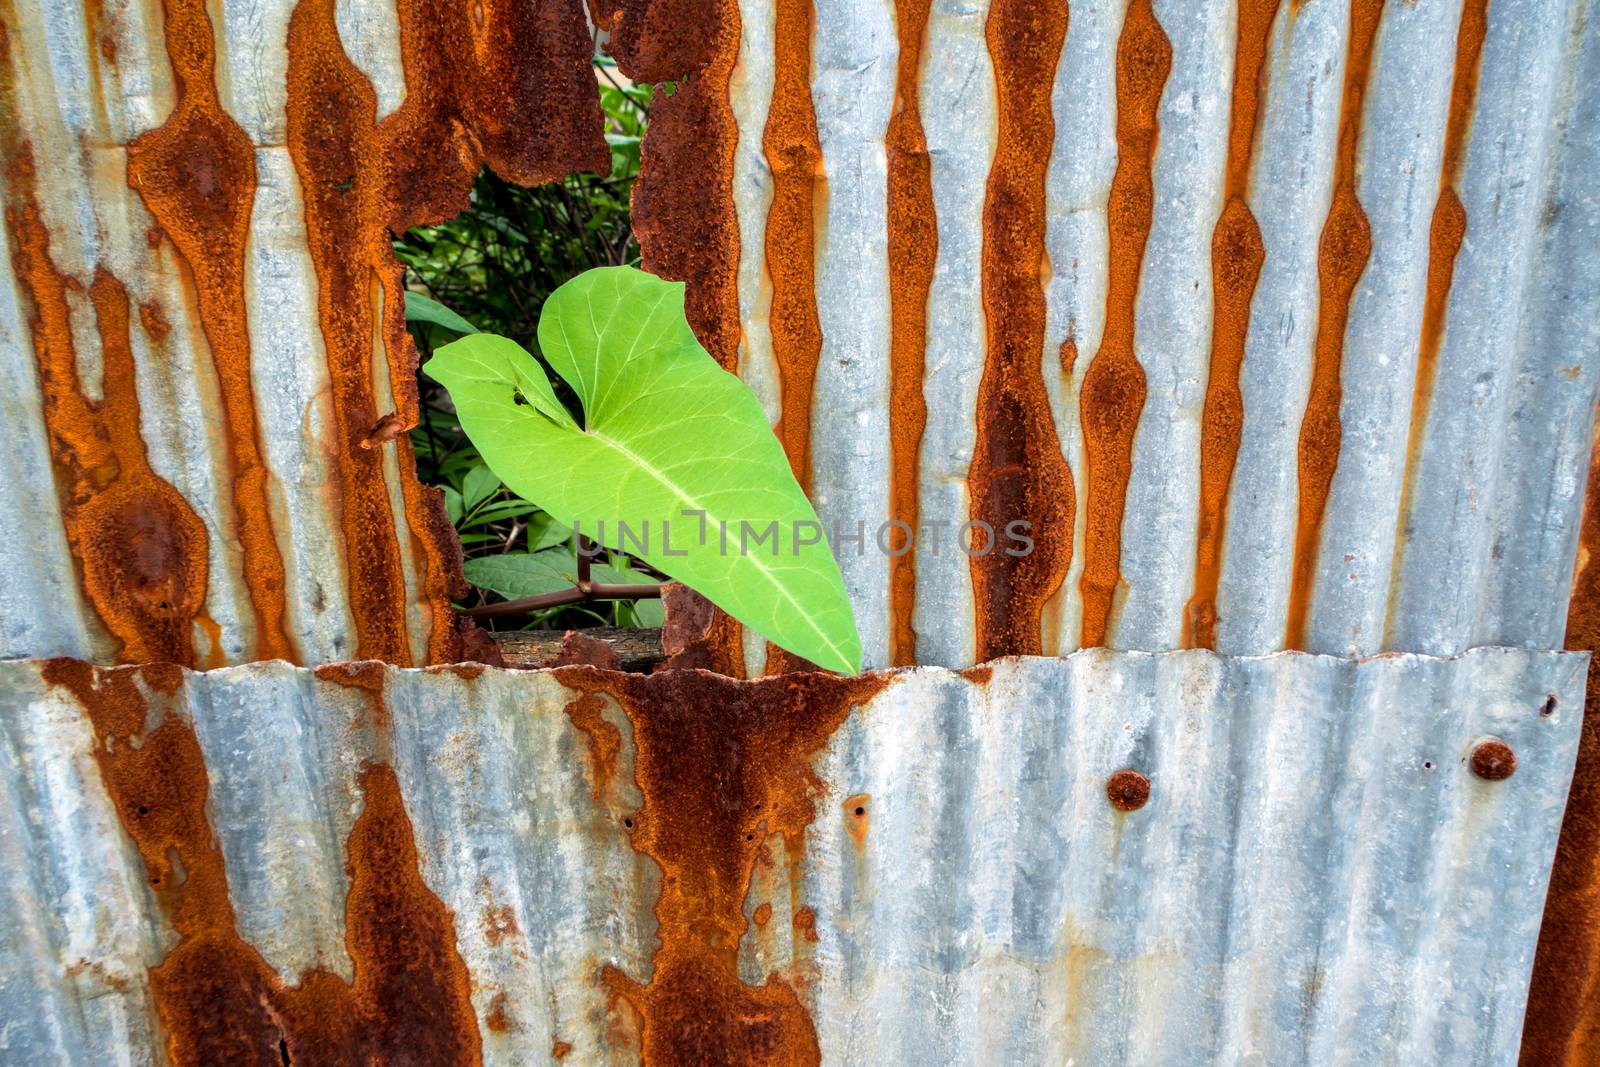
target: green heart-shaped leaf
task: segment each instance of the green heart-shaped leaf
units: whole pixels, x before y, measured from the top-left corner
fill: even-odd
[[[585,412],[582,426],[562,407],[541,365],[512,340],[485,334],[469,335],[437,350],[424,369],[451,392],[462,426],[489,466],[511,490],[611,549],[632,553],[692,588],[776,644],[825,668],[853,673],[860,667],[860,642],[840,573],[810,503],[795,480],[754,394],[715,363],[694,338],[683,312],[683,287],[629,267],[593,269],[557,289],[542,309],[538,332],[543,356],[578,396]]]

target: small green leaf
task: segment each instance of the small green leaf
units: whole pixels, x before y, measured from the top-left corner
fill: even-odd
[[[574,586],[576,578],[575,567],[562,567],[558,559],[549,558],[551,553],[527,554],[521,552],[469,559],[464,564],[465,575],[472,585],[492,591],[509,600],[542,595]]]
[[[425,295],[407,290],[405,294],[405,317],[408,322],[422,322],[438,326],[459,334],[472,334],[478,331],[470,322],[454,311],[443,304]]]
[[[700,348],[683,315],[683,286],[625,267],[593,269],[560,287],[545,303],[538,328],[540,348],[550,367],[572,387],[584,409],[582,426],[559,405],[541,365],[513,341],[479,333],[438,349],[424,370],[450,391],[463,427],[486,461],[511,490],[614,550],[628,551],[692,588],[775,643],[825,668],[853,673],[860,668],[860,642],[840,573],[812,508],[795,479],[755,396]],[[779,541],[742,548],[742,534],[758,537],[775,526]],[[638,535],[648,530],[648,548],[619,538],[619,522]],[[731,542],[724,550],[718,531],[726,528]]]
[[[469,514],[481,503],[496,492],[501,484],[500,480],[487,465],[481,464],[472,468],[467,472],[463,481],[462,491],[463,501],[466,510]]]
[[[453,488],[447,486],[442,490],[447,514],[453,524],[459,524],[464,514],[464,511],[461,494]]]
[[[538,552],[551,547],[564,544],[571,540],[572,532],[570,527],[557,521],[546,512],[541,512],[529,521],[527,529],[528,552]]]

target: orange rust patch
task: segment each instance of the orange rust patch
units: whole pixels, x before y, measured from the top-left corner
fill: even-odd
[[[561,1040],[555,1040],[552,1045],[552,1057],[557,1060],[564,1059],[572,1050],[573,1046],[568,1042]]]
[[[592,691],[565,705],[565,711],[575,727],[583,733],[587,739],[592,771],[591,797],[597,800],[614,779],[622,743],[621,733],[615,725],[603,718],[604,700]]]
[[[150,884],[180,942],[150,973],[151,990],[167,1041],[166,1055],[174,1065],[317,1063],[380,1063],[477,1064],[481,1058],[468,974],[457,952],[451,915],[421,880],[411,828],[392,768],[369,764],[358,779],[365,803],[347,842],[350,886],[346,904],[346,947],[355,967],[353,987],[326,969],[307,972],[299,986],[287,987],[236,930],[223,859],[207,817],[208,777],[200,746],[189,724],[161,702],[149,707],[135,680],[156,693],[171,697],[183,680],[180,668],[170,664],[103,670],[75,660],[47,662],[43,677],[70,692],[84,709],[96,735],[94,755],[109,797],[144,863]]]
[[[642,147],[640,172],[632,193],[632,217],[644,268],[664,278],[686,281],[686,316],[699,341],[726,370],[736,370],[740,332],[737,285],[739,235],[732,191],[733,160],[738,138],[727,90],[738,55],[741,25],[734,0],[626,0],[614,46],[620,68],[637,81],[660,82],[689,76],[670,97],[658,93],[652,103],[650,125]]]
[[[179,91],[176,106],[163,125],[140,136],[128,146],[128,181],[193,273],[201,321],[220,388],[235,521],[242,552],[243,577],[256,619],[254,658],[297,660],[286,628],[285,571],[273,528],[269,483],[255,411],[245,293],[245,263],[256,184],[254,148],[241,126],[220,106],[214,81],[215,54],[213,28],[203,0],[163,0],[166,45]]]
[[[372,711],[371,725],[378,728],[388,727],[389,715],[384,697],[385,676],[384,665],[376,661],[364,661],[327,664],[316,667],[313,672],[318,679],[367,693]]]
[[[514,913],[510,905],[502,904],[486,910],[483,917],[483,929],[486,938],[491,945],[498,945],[508,938],[518,938],[522,935]]]
[[[505,1033],[510,1031],[513,1027],[506,1009],[507,996],[502,990],[496,993],[491,999],[489,1009],[484,1018],[484,1026],[490,1031],[496,1033]]]
[[[1157,108],[1171,68],[1172,47],[1148,0],[1131,0],[1119,39],[1116,74],[1118,160],[1108,199],[1109,261],[1106,323],[1101,346],[1085,376],[1080,401],[1087,469],[1085,556],[1079,584],[1084,608],[1080,644],[1087,648],[1105,644],[1116,594],[1123,581],[1120,569],[1121,530],[1131,469],[1134,438],[1146,394],[1146,377],[1135,355],[1135,308],[1139,279],[1153,214],[1153,162],[1158,136]]]
[[[81,291],[79,282],[60,273],[51,258],[50,236],[34,199],[35,174],[30,150],[24,145],[9,162],[8,175],[15,203],[5,209],[13,267],[31,306],[28,312],[44,415],[65,531],[87,599],[116,643],[118,661],[165,661],[197,666],[193,628],[202,611],[208,572],[208,532],[185,499],[150,467],[141,432],[128,296],[120,282],[101,266],[88,290],[98,328],[102,366],[102,400],[92,402],[84,395],[69,318],[68,292]]]
[[[763,138],[763,150],[772,173],[773,192],[765,233],[766,268],[771,281],[770,326],[772,353],[781,378],[781,413],[775,428],[798,481],[808,492],[811,486],[810,445],[811,402],[822,342],[815,292],[815,200],[818,185],[827,182],[810,89],[813,11],[811,0],[776,0],[774,57],[775,73],[771,104]]]
[[[1299,439],[1299,510],[1294,561],[1284,648],[1302,649],[1315,579],[1315,567],[1322,522],[1342,440],[1340,367],[1351,299],[1371,253],[1370,226],[1355,192],[1356,155],[1374,39],[1384,0],[1352,0],[1351,17],[1332,200],[1319,245],[1318,263],[1320,298],[1311,385]]]
[[[999,0],[990,11],[985,31],[997,87],[998,141],[986,188],[983,219],[982,298],[986,321],[987,357],[979,391],[974,454],[968,475],[972,519],[993,527],[992,552],[970,559],[974,590],[977,659],[1041,652],[1040,617],[1044,603],[1059,589],[1069,567],[1075,493],[1072,475],[1062,454],[1044,386],[1041,361],[1045,308],[1041,279],[1045,272],[1045,180],[1054,132],[1050,93],[1068,24],[1067,6],[1023,0]],[[1007,525],[1018,520],[1030,521],[1035,550],[1024,557],[1005,552]]]
[[[1598,655],[1589,665],[1578,754],[1551,875],[1532,976],[1520,1061],[1522,1067],[1577,1067],[1591,1063],[1600,1037],[1600,872],[1600,716],[1591,712],[1600,707],[1600,659]],[[1600,651],[1600,425],[1597,421],[1588,475],[1576,565],[1567,620],[1565,648],[1580,651]]]
[[[739,682],[701,671],[670,671],[642,677],[568,667],[562,683],[585,692],[611,692],[631,720],[636,747],[635,776],[645,802],[633,846],[659,863],[664,875],[656,911],[661,940],[653,960],[653,980],[645,986],[611,966],[601,973],[607,988],[641,1016],[644,1063],[742,1064],[817,1064],[821,1057],[812,1023],[790,984],[775,975],[759,986],[745,985],[738,976],[738,945],[748,926],[743,910],[753,869],[768,837],[777,833],[798,856],[822,785],[810,763],[850,711],[888,683],[884,677],[843,678],[821,673],[795,673],[756,682]]]
[[[764,927],[770,921],[772,912],[772,907],[770,903],[763,903],[755,909],[752,917],[754,924],[758,927]]]
[[[844,817],[846,829],[854,841],[858,849],[864,848],[869,822],[869,810],[870,796],[866,794],[854,794],[843,802]]]
[[[816,929],[816,921],[814,912],[808,906],[802,906],[794,912],[792,919],[792,926],[809,942],[816,943],[819,939]]]
[[[1406,547],[1405,531],[1411,511],[1418,463],[1434,386],[1455,262],[1465,234],[1467,219],[1456,189],[1465,155],[1467,135],[1476,93],[1479,62],[1487,28],[1487,0],[1465,0],[1459,28],[1438,195],[1431,222],[1427,282],[1401,496],[1390,577],[1389,605],[1397,601]],[[1393,647],[1386,632],[1384,647]]]
[[[890,353],[890,518],[915,531],[919,521],[918,476],[920,446],[926,426],[926,406],[923,396],[927,304],[937,253],[937,232],[931,181],[931,165],[919,111],[918,88],[931,0],[898,0],[894,8],[900,46],[896,78],[896,104],[885,134],[887,157],[887,253],[890,269],[891,348]],[[889,558],[890,663],[897,667],[916,663],[913,617],[915,601],[915,563],[913,553],[907,552]]]
[[[1224,191],[1225,205],[1214,230],[1212,248],[1214,310],[1212,347],[1201,433],[1195,589],[1185,612],[1183,646],[1208,648],[1215,647],[1216,600],[1220,579],[1227,499],[1244,426],[1243,398],[1239,383],[1249,325],[1250,308],[1265,255],[1262,236],[1247,201],[1265,55],[1279,0],[1245,0],[1239,5],[1228,153]]]

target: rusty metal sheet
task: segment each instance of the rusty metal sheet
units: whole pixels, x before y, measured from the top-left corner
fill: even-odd
[[[96,668],[73,661],[0,663],[0,857],[8,905],[0,914],[0,1051],[8,1064],[386,1062],[400,1050],[431,1063],[743,1063],[1195,1063],[1321,1064],[1348,1056],[1380,1062],[1506,1065],[1515,1057],[1538,917],[1581,722],[1585,655],[1482,648],[1452,659],[1081,652],[1063,659],[1008,659],[966,674],[928,667],[852,680],[810,674],[741,682],[698,671],[629,676],[573,667],[556,672],[257,664],[192,674],[171,666]],[[1492,738],[1513,750],[1516,770],[1501,781],[1476,776],[1473,755]]]
[[[732,75],[689,88],[718,123],[656,129],[637,205],[647,263],[701,287],[700,330],[757,390],[824,517],[849,537],[865,522],[867,551],[839,543],[870,663],[969,664],[999,653],[1206,647],[1244,655],[1293,648],[1351,656],[1406,649],[1446,654],[1483,643],[1560,645],[1599,376],[1592,323],[1600,303],[1600,253],[1589,235],[1600,170],[1592,166],[1599,26],[1582,0],[1419,0],[1073,3],[1068,9],[1007,2],[744,3],[621,7],[620,22],[637,37],[666,42],[669,17],[724,26],[718,56],[737,48]],[[963,521],[1032,520],[1036,550],[1024,560],[968,559],[950,541]],[[930,525],[919,549],[887,561],[871,534],[889,518]],[[704,48],[653,51],[655,68],[688,75],[708,60]],[[691,205],[670,196],[668,186],[706,190]],[[710,224],[734,238],[690,244]]]
[[[459,547],[433,491],[417,484],[404,429],[415,420],[414,353],[401,318],[401,275],[387,233],[458,212],[481,162],[525,183],[608,164],[581,0],[483,4],[474,10],[413,0],[263,0],[59,3],[23,0],[0,15],[0,166],[4,166],[7,251],[0,266],[0,354],[9,383],[4,412],[11,440],[0,497],[0,655],[66,654],[107,662],[164,660],[205,667],[271,657],[311,663],[362,656],[414,664],[462,659],[464,633],[448,603],[461,589]]]

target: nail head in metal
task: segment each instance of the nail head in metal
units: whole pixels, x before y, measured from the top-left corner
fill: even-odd
[[[1123,769],[1113,774],[1107,782],[1106,791],[1110,803],[1120,811],[1129,812],[1140,809],[1147,803],[1150,793],[1150,782],[1145,776],[1135,770]]]
[[[1472,749],[1470,760],[1471,769],[1478,777],[1490,781],[1500,781],[1508,778],[1515,772],[1517,760],[1514,751],[1503,741],[1493,739],[1480,742]]]

